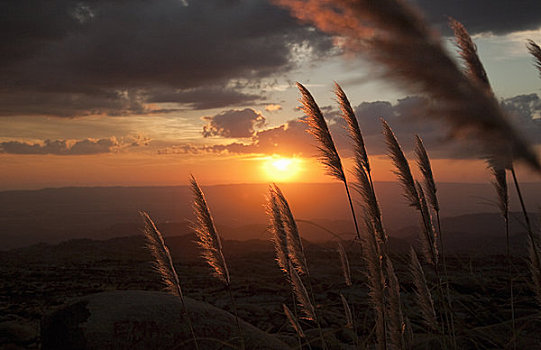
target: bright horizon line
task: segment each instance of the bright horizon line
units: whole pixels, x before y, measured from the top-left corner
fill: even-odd
[[[13,192],[50,190],[65,189],[80,189],[111,188],[153,188],[176,187],[190,187],[189,183],[184,184],[151,185],[78,185],[56,186],[50,186],[31,188],[12,188],[0,189],[0,192]],[[212,184],[198,183],[203,187],[237,186],[250,185],[271,185],[273,182],[240,182],[238,183],[224,183]],[[283,185],[287,186],[294,185],[342,185],[342,183],[337,181],[330,181],[328,182],[274,182],[278,185]],[[492,185],[489,181],[485,182],[442,182],[436,181],[436,184],[453,185]],[[541,182],[529,181],[521,181],[521,184],[525,185],[536,184],[541,184]],[[373,183],[400,183],[397,181],[376,181]]]

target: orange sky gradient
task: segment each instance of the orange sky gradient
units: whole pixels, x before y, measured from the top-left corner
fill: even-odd
[[[187,185],[190,173],[194,174],[200,183],[207,185],[243,183],[297,183],[318,183],[337,181],[326,175],[323,166],[314,158],[298,158],[298,168],[288,171],[295,175],[286,178],[277,170],[273,171],[268,162],[278,158],[256,156],[212,155],[204,156],[168,155],[164,156],[124,154],[101,154],[88,156],[22,155],[3,155],[0,165],[0,190],[17,189],[37,189],[45,187],[84,186],[150,186]],[[488,183],[492,179],[484,161],[476,160],[449,160],[441,159],[432,161],[434,176],[438,182],[477,183]],[[396,181],[391,162],[385,156],[371,157],[374,181]],[[518,167],[518,172],[522,182],[538,182],[540,178],[525,167]],[[348,181],[355,181],[350,173],[353,168],[352,159],[345,159],[344,166],[347,171]],[[415,163],[410,162],[412,170],[416,171]]]
[[[317,183],[334,182],[314,156],[318,154],[316,142],[306,131],[295,82],[300,82],[310,91],[321,109],[351,182],[352,150],[333,90],[334,81],[339,83],[347,94],[360,125],[371,162],[375,181],[396,181],[381,132],[380,116],[391,126],[409,159],[412,170],[417,171],[412,150],[416,133],[423,138],[437,182],[470,183],[490,183],[492,179],[485,162],[470,144],[450,141],[449,125],[435,122],[426,95],[382,79],[382,66],[344,48],[344,38],[326,32],[312,23],[295,19],[295,13],[278,6],[273,1],[257,0],[224,3],[218,0],[184,2],[165,0],[158,3],[142,2],[136,8],[129,3],[116,3],[113,12],[107,2],[58,2],[57,6],[44,6],[44,16],[38,16],[30,7],[1,5],[14,14],[4,25],[6,53],[17,53],[0,59],[0,190],[34,189],[70,186],[153,186],[186,185],[192,173],[202,185],[246,183]],[[541,16],[526,23],[504,22],[475,2],[458,3],[440,0],[422,8],[450,57],[460,63],[448,22],[449,15],[464,23],[474,40],[495,94],[519,133],[541,154],[541,80],[525,44],[528,39],[541,40]],[[521,182],[539,182],[541,177],[518,163],[517,170]],[[272,165],[280,156],[294,160],[290,167],[276,167]],[[521,11],[521,16],[537,11]]]

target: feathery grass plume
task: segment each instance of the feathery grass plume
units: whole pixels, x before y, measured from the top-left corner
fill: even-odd
[[[364,221],[366,232],[362,246],[363,254],[366,264],[366,273],[368,280],[370,302],[376,314],[376,328],[377,348],[381,350],[387,349],[386,311],[385,290],[386,283],[384,273],[381,265],[381,261],[374,226],[369,214],[364,214]]]
[[[266,211],[270,218],[271,226],[270,224],[272,235],[272,240],[274,244],[277,262],[282,271],[289,275],[290,262],[289,257],[290,256],[286,232],[282,215],[276,194],[273,187],[269,187],[269,193],[267,197]]]
[[[302,110],[307,117],[305,122],[309,127],[309,131],[315,138],[319,144],[317,147],[320,152],[320,161],[326,166],[327,174],[339,180],[344,184],[350,207],[355,227],[357,237],[360,241],[361,237],[348,185],[342,165],[341,160],[338,154],[333,140],[329,130],[327,124],[319,107],[310,93],[303,85],[297,82],[296,84],[301,93]]]
[[[426,281],[425,275],[414,249],[411,247],[410,254],[410,264],[409,269],[412,276],[415,287],[415,293],[418,305],[422,315],[425,324],[428,330],[433,331],[438,331],[439,329],[437,318],[432,297]]]
[[[290,259],[301,274],[309,274],[307,263],[301,237],[300,236],[296,222],[294,218],[288,202],[279,187],[275,184],[273,184],[270,190],[276,198],[282,220],[285,230],[287,242],[286,243],[288,247],[288,254]]]
[[[364,168],[369,175],[371,171],[370,165],[365,147],[364,141],[358,122],[351,105],[345,93],[338,83],[335,82],[335,92],[341,111],[342,116],[347,123],[347,127],[350,137],[354,144],[354,149],[355,157]]]
[[[405,349],[405,342],[404,337],[405,325],[402,311],[402,307],[400,295],[400,288],[398,279],[394,271],[394,268],[391,260],[387,255],[383,260],[385,263],[385,267],[388,283],[388,291],[387,295],[388,305],[387,309],[388,331],[391,348],[396,349]]]
[[[416,184],[417,190],[419,197],[420,209],[422,221],[423,231],[423,235],[420,236],[423,249],[423,254],[427,262],[431,264],[436,265],[438,261],[438,252],[436,240],[436,234],[423,190],[421,185],[418,181]]]
[[[354,322],[352,312],[350,307],[346,299],[341,292],[340,294],[339,292],[344,309],[344,311],[346,319],[346,323],[345,327],[348,328],[353,328],[354,326]]]
[[[156,271],[159,273],[168,292],[176,296],[180,299],[181,303],[196,349],[200,349],[196,338],[191,319],[188,313],[185,302],[178,275],[174,266],[170,252],[164,240],[162,235],[148,214],[143,211],[139,211],[145,223],[144,233],[146,240],[146,245],[154,259]]]
[[[527,43],[527,47],[530,53],[534,58],[534,62],[536,67],[539,71],[541,77],[541,47],[538,45],[532,40],[528,40]]]
[[[446,281],[445,285],[446,299],[446,305],[449,309],[448,316],[450,329],[453,343],[456,342],[454,317],[451,305],[450,291],[449,284],[449,279],[447,271],[447,267],[444,249],[443,235],[441,226],[440,213],[440,209],[437,196],[437,187],[433,175],[429,157],[422,140],[417,134],[416,136],[416,145],[415,152],[417,156],[417,162],[422,174],[429,203],[436,215],[437,224],[438,228],[437,232],[439,236],[439,242],[441,253],[444,277]],[[436,242],[437,244],[436,237],[434,237],[434,244],[435,250],[437,253]],[[427,208],[426,215],[430,219],[430,212]],[[482,68],[480,61],[479,63],[480,67]]]
[[[415,152],[417,156],[417,163],[423,175],[424,183],[427,194],[428,201],[435,212],[439,212],[439,204],[437,196],[437,189],[433,175],[429,157],[423,143],[422,139],[416,134],[416,145]]]
[[[343,246],[340,242],[338,242],[337,249],[338,253],[339,253],[342,270],[346,285],[351,287],[352,283],[351,278],[350,267],[348,259],[347,254]]]
[[[477,49],[465,27],[459,22],[451,18],[450,25],[454,32],[458,52],[465,65],[464,74],[470,82],[480,85],[493,100],[496,101],[487,75],[483,65],[477,53]],[[487,160],[488,164],[492,167],[497,163],[503,167],[509,169],[512,167],[513,158],[510,149],[510,145],[506,139],[498,140],[498,144],[491,147],[487,150],[488,155]]]
[[[342,38],[341,42],[384,68],[383,73],[384,77],[415,93],[425,94],[433,100],[430,116],[445,121],[451,128],[450,136],[455,138],[467,137],[488,149],[497,141],[507,141],[511,146],[513,158],[525,160],[535,170],[540,170],[541,166],[536,154],[531,147],[512,126],[498,102],[481,87],[467,79],[445,48],[442,38],[428,24],[418,10],[408,2],[399,0],[354,0],[273,0],[277,4],[290,9],[293,14],[301,20],[314,23],[323,32],[335,34]]]
[[[290,323],[294,329],[297,333],[299,337],[304,338],[305,338],[305,335],[298,321],[291,311],[290,310],[285,304],[282,304],[284,312]]]
[[[230,285],[230,279],[229,272],[225,258],[223,254],[221,239],[216,229],[206,201],[205,197],[196,180],[192,175],[190,180],[193,196],[193,206],[196,217],[196,222],[194,226],[194,230],[199,240],[198,243],[203,252],[203,256],[212,269],[215,276],[227,285]]]
[[[317,325],[323,349],[327,349],[327,347],[318,317],[317,318],[316,310],[310,299],[310,297],[301,279],[296,270],[290,260],[289,265],[290,263],[289,269],[291,286],[297,299],[299,305],[301,309],[305,315],[305,319],[314,321]]]
[[[333,140],[329,130],[327,124],[319,107],[310,93],[302,84],[296,83],[297,87],[301,93],[302,110],[308,118],[307,118],[305,122],[309,127],[308,132],[313,135],[319,144],[317,147],[320,152],[320,160],[326,167],[328,175],[334,177],[340,181],[345,182],[346,180],[341,160],[338,154]]]
[[[156,271],[159,273],[166,288],[165,289],[170,293],[179,297],[184,304],[184,299],[180,284],[179,278],[174,267],[172,259],[168,248],[166,245],[162,235],[150,217],[146,212],[142,211],[139,213],[143,219],[145,224],[144,233],[146,240],[146,245],[155,260],[154,262]]]
[[[419,198],[413,177],[407,160],[392,130],[386,121],[382,117],[381,120],[383,127],[383,135],[384,135],[390,157],[397,170],[393,171],[397,176],[404,190],[404,196],[408,201],[409,205],[421,211],[421,208]]]
[[[314,321],[318,321],[316,316],[315,309],[311,301],[307,291],[295,268],[294,268],[290,262],[289,272],[290,274],[290,281],[300,306],[305,315],[305,319]]]
[[[486,159],[489,167],[494,177],[492,182],[495,187],[498,198],[498,206],[505,222],[506,238],[506,246],[508,265],[511,311],[513,335],[513,347],[516,348],[516,335],[515,326],[513,285],[511,273],[511,263],[509,247],[508,198],[506,174],[506,169],[513,169],[513,160],[510,151],[510,147],[507,141],[504,140],[489,150],[489,155]],[[464,74],[471,81],[480,85],[486,92],[490,96],[494,99],[494,94],[491,87],[485,70],[478,56],[476,47],[464,26],[459,22],[450,18],[450,25],[454,32],[455,38],[459,53],[466,66]],[[438,226],[439,224],[439,213],[437,213],[438,217]],[[440,229],[440,244],[441,242],[441,231]],[[443,260],[445,258],[442,251]]]
[[[465,74],[470,80],[475,81],[491,92],[489,80],[483,65],[480,60],[477,53],[477,49],[465,27],[454,18],[450,18],[449,23],[454,33],[456,44],[458,48],[458,52],[462,59],[466,64],[466,69]]]
[[[366,171],[362,165],[359,162],[356,156],[356,162],[354,170],[354,174],[357,181],[353,187],[360,195],[362,199],[361,205],[362,204],[364,211],[364,215],[367,215],[370,219],[374,227],[375,232],[377,233],[378,247],[387,243],[387,236],[383,227],[381,212],[375,193],[374,188]]]
[[[245,349],[245,343],[240,325],[236,303],[232,293],[230,277],[229,272],[225,258],[223,254],[221,239],[216,229],[204,195],[194,176],[191,175],[190,181],[193,198],[193,207],[196,218],[196,222],[193,228],[199,240],[198,243],[204,253],[202,255],[212,269],[213,275],[222,281],[225,285],[228,292],[233,309],[241,348],[243,350]]]

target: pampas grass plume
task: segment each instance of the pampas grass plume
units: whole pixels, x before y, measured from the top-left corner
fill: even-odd
[[[195,178],[192,175],[190,180],[193,196],[193,205],[196,221],[193,228],[199,240],[198,243],[203,252],[203,257],[212,269],[214,276],[229,286],[230,282],[229,272],[225,258],[223,254],[221,239],[216,229],[204,195]]]

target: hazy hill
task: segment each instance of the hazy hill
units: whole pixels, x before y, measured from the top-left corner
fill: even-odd
[[[138,215],[138,210],[147,210],[158,223],[177,223],[175,227],[163,230],[165,234],[179,235],[188,233],[188,221],[193,218],[189,188],[185,186],[169,187],[108,187],[47,189],[31,191],[0,191],[0,249],[9,249],[41,242],[59,242],[66,239],[83,238],[103,239],[140,233],[141,221]],[[225,238],[238,240],[260,238],[264,235],[267,219],[263,208],[267,186],[263,184],[204,186],[204,190],[215,220]],[[295,218],[310,220],[331,229],[338,234],[351,235],[353,228],[342,185],[338,183],[322,184],[284,184],[280,186],[290,202]],[[488,203],[494,199],[494,190],[490,184],[438,184],[443,217],[447,217],[484,212],[496,212],[496,208]],[[400,187],[395,183],[376,183],[376,189],[383,211],[385,225],[391,234],[405,227],[417,224],[417,215],[404,201]],[[533,210],[538,207],[537,198],[541,198],[541,184],[524,184],[523,188],[529,207]],[[308,224],[301,224],[307,231],[309,226],[310,238],[315,241],[330,239],[329,233]],[[516,201],[512,195],[512,207],[518,208]],[[488,224],[492,225],[495,220],[489,220]],[[474,225],[485,225],[481,221]]]

